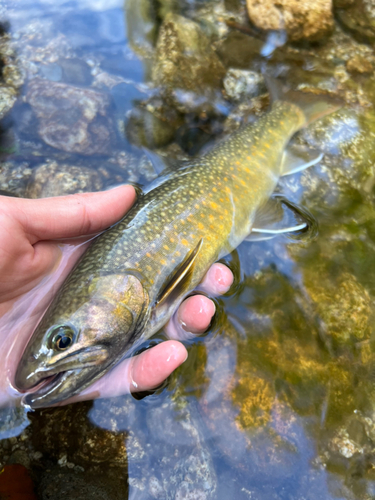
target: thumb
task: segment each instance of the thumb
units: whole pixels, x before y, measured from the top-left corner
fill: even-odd
[[[102,231],[122,218],[134,203],[136,196],[134,188],[130,186],[121,186],[112,190],[95,193],[89,193],[34,200],[11,198],[0,196],[0,210],[4,210],[20,223],[28,237],[31,244],[41,240],[68,238],[96,233]]]

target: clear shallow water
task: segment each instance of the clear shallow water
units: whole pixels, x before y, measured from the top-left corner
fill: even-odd
[[[169,7],[167,1],[141,13],[135,8],[149,3],[128,3],[125,11],[121,2],[28,2],[24,0],[10,4],[4,14],[8,21],[15,66],[19,68],[20,96],[2,122],[1,189],[32,197],[96,189],[127,181],[145,184],[154,176],[139,146],[146,146],[176,158],[201,152],[242,122],[253,120],[268,108],[260,83],[252,100],[223,93],[221,82],[230,68],[258,71],[265,66],[294,86],[305,85],[338,93],[349,102],[344,110],[301,133],[298,139],[326,153],[322,163],[301,174],[282,179],[278,189],[290,199],[307,207],[319,222],[319,233],[315,239],[293,243],[284,238],[243,245],[227,260],[238,280],[229,294],[217,300],[218,314],[209,334],[188,344],[189,358],[158,392],[139,401],[130,396],[35,412],[29,415],[30,425],[16,437],[8,438],[26,422],[21,415],[3,413],[2,465],[15,461],[26,465],[42,498],[59,498],[59,489],[69,498],[100,493],[103,498],[148,498],[367,499],[375,496],[373,360],[374,271],[374,189],[373,152],[374,116],[371,105],[374,75],[351,75],[345,72],[347,60],[360,52],[371,58],[371,50],[337,28],[332,38],[318,47],[283,46],[269,50],[270,39],[253,31],[251,36],[227,27],[226,20],[241,22],[241,7],[230,12],[218,2],[182,2],[178,12],[198,22],[226,65],[212,68],[213,78],[184,82],[185,91],[175,90],[175,74],[165,76],[166,93],[149,81],[155,78],[154,51],[159,27]],[[98,117],[88,123],[78,105],[74,116],[71,111],[83,94]],[[87,139],[76,143],[71,125],[78,122]],[[254,50],[248,56],[246,43]]]

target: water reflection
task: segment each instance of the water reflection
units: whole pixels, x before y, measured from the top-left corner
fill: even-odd
[[[243,123],[254,121],[268,108],[260,69],[265,67],[295,86],[338,92],[349,102],[348,108],[301,132],[296,141],[321,149],[326,155],[319,166],[296,176],[282,179],[278,190],[310,210],[319,222],[318,238],[293,245],[285,239],[243,244],[229,260],[239,279],[229,295],[218,300],[219,313],[209,335],[189,343],[189,359],[157,393],[138,402],[130,396],[30,413],[31,426],[19,410],[4,411],[1,417],[1,465],[17,460],[33,470],[42,498],[56,486],[76,485],[65,498],[77,498],[77,491],[103,491],[103,498],[180,498],[191,494],[195,498],[366,499],[375,497],[374,456],[374,258],[374,156],[373,72],[362,61],[374,62],[373,50],[336,26],[333,37],[317,45],[292,45],[279,34],[266,36],[248,23],[244,2],[175,2],[127,1],[124,10],[121,1],[16,1],[7,12],[12,38],[2,29],[0,175],[1,189],[19,196],[38,197],[101,189],[122,182],[148,183],[156,175],[138,147],[145,146],[179,159],[198,153]],[[242,97],[252,84],[252,100]]]

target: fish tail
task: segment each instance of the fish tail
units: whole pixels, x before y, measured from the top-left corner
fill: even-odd
[[[265,75],[265,79],[271,95],[272,101],[284,101],[289,102],[297,106],[302,111],[304,118],[304,126],[305,126],[324,116],[332,113],[342,107],[344,103],[340,98],[325,94],[314,94],[310,92],[295,91],[286,89],[280,81]]]

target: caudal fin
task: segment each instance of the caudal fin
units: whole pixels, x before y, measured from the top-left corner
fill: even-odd
[[[344,101],[337,97],[324,94],[314,94],[309,92],[295,91],[286,89],[281,82],[265,74],[265,80],[270,92],[272,101],[287,101],[299,107],[303,112],[305,119],[305,126],[324,116],[330,114],[339,109],[344,105]]]

